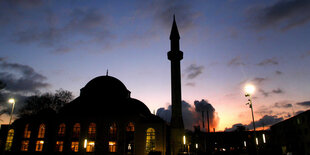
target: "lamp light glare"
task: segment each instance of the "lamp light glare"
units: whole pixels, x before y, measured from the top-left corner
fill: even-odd
[[[87,146],[87,139],[85,139],[84,142],[84,148],[88,147]]]
[[[254,85],[250,84],[247,84],[244,89],[247,95],[248,94],[250,95],[254,93],[255,89]]]
[[[10,98],[8,101],[9,103],[14,104],[15,103],[15,99],[14,98]]]
[[[263,139],[263,143],[266,143],[265,134],[262,134]]]
[[[246,147],[246,141],[244,141],[244,147]]]
[[[258,138],[256,138],[256,145],[258,145]]]
[[[186,138],[184,134],[183,139],[183,143],[185,146],[186,142]]]
[[[196,149],[198,149],[198,144],[196,143],[195,147],[196,145]]]

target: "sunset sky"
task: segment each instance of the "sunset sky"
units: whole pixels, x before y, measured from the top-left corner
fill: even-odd
[[[266,119],[266,124],[289,118],[295,114],[310,109],[310,0],[191,0],[158,0],[154,1],[136,0],[121,1],[111,0],[66,0],[62,1],[42,0],[30,0],[26,1],[10,0],[0,0],[0,79],[7,84],[5,91],[6,96],[14,97],[32,95],[37,93],[52,92],[60,88],[71,91],[77,97],[81,88],[89,81],[97,76],[105,75],[108,69],[110,75],[122,81],[131,92],[131,97],[139,99],[147,105],[152,112],[163,107],[167,109],[171,102],[170,95],[170,62],[167,58],[167,53],[170,49],[170,42],[169,37],[174,13],[181,37],[180,48],[184,53],[184,57],[181,63],[182,85],[182,99],[189,104],[188,110],[193,112],[195,100],[205,100],[213,106],[218,117],[217,131],[222,131],[226,128],[230,128],[235,124],[241,123],[247,126],[251,121],[251,111],[246,105],[247,100],[244,96],[243,86],[247,83],[253,83],[256,87],[256,91],[253,97],[255,120]],[[2,115],[3,123],[7,123],[6,116]],[[23,104],[17,101],[17,108]]]

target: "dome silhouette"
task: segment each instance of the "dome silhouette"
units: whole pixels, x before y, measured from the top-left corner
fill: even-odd
[[[122,82],[116,78],[115,78],[111,76],[101,76],[97,77],[88,82],[81,90],[80,95],[82,97],[87,97],[87,98],[91,97],[96,99],[100,98],[109,99],[113,99],[117,98],[120,99],[129,98],[130,96],[130,92]]]

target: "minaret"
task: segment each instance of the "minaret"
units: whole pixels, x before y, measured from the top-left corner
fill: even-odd
[[[176,23],[175,18],[174,16],[170,37],[171,46],[171,50],[168,53],[168,58],[171,62],[171,91],[172,112],[170,126],[171,124],[170,142],[171,150],[171,155],[176,155],[180,153],[184,147],[182,143],[182,139],[184,134],[184,125],[182,116],[181,89],[181,79],[180,66],[180,62],[183,58],[183,53],[180,49],[179,44],[180,37]]]
[[[184,52],[180,51],[179,44],[180,37],[176,23],[175,18],[174,16],[170,37],[171,46],[171,50],[168,53],[168,58],[171,62],[171,84],[172,104],[171,127],[172,128],[184,129],[184,127],[182,115],[181,94],[181,79],[180,66],[180,62],[183,58],[183,53]]]

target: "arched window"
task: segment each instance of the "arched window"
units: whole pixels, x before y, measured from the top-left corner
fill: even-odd
[[[43,149],[44,141],[42,140],[37,140],[36,142],[36,146],[35,151],[37,151],[41,152]]]
[[[71,150],[74,152],[78,152],[79,150],[79,142],[77,141],[72,141],[71,146]]]
[[[115,141],[117,134],[117,127],[115,123],[113,123],[110,127],[110,139],[114,139]]]
[[[66,125],[63,123],[59,125],[58,136],[63,137],[65,135],[65,131]]]
[[[29,129],[29,124],[26,124],[24,132],[24,138],[30,138],[31,131]]]
[[[86,152],[94,152],[95,150],[95,141],[87,141]]]
[[[134,154],[134,135],[135,127],[133,123],[131,122],[130,121],[126,127],[126,133],[125,137],[126,147],[125,147],[127,154]]]
[[[71,135],[75,138],[79,138],[80,134],[80,129],[81,127],[79,123],[76,123],[73,128],[73,135]]]
[[[151,128],[148,128],[146,132],[146,152],[149,153],[150,151],[154,151],[155,149],[155,129]]]
[[[39,128],[38,137],[39,138],[44,138],[45,134],[45,124],[41,124]]]
[[[56,149],[54,149],[58,152],[62,152],[63,150],[63,141],[56,141]]]
[[[117,128],[116,123],[112,123],[111,127],[110,125],[109,138],[109,152],[116,152],[117,148],[117,141],[116,143],[117,135]]]
[[[29,144],[29,140],[23,140],[22,142],[21,151],[28,151]]]
[[[5,151],[11,151],[12,142],[13,142],[14,133],[14,129],[10,129],[8,133],[8,134],[5,146]]]
[[[134,132],[135,130],[134,124],[131,122],[129,122],[126,128],[126,131],[129,132]]]
[[[96,134],[96,124],[94,123],[90,123],[88,131],[88,137],[91,138],[95,138]]]

